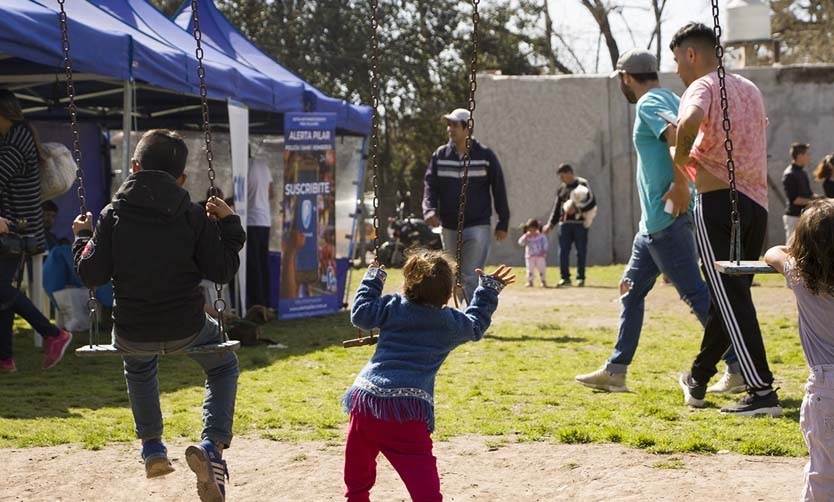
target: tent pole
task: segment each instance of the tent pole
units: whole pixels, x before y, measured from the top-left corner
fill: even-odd
[[[132,118],[134,105],[133,100],[134,93],[133,90],[133,83],[132,79],[125,80],[123,99],[123,115],[122,130],[123,134],[122,157],[121,176],[120,185],[130,174],[130,164],[132,152],[131,147]]]

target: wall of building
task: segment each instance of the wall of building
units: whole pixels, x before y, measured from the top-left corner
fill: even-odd
[[[556,167],[564,161],[573,165],[577,175],[587,178],[599,201],[599,213],[589,233],[589,265],[627,262],[640,215],[635,180],[636,161],[631,139],[635,106],[627,104],[615,79],[598,76],[515,76],[479,75],[477,100],[475,136],[496,152],[504,168],[511,208],[511,232],[508,240],[493,244],[489,262],[523,265],[523,252],[516,242],[521,233],[519,226],[529,217],[547,219],[559,184]],[[811,143],[811,171],[819,160],[834,149],[834,65],[754,68],[738,71],[758,85],[764,94],[770,125],[768,131],[768,169],[770,184],[768,246],[784,242],[781,216],[785,209],[780,177],[789,160],[788,148],[795,141]],[[661,74],[661,84],[680,94],[685,89],[676,74]],[[555,232],[551,232],[548,263],[556,265],[558,245]],[[812,179],[812,189],[822,194],[821,186]]]

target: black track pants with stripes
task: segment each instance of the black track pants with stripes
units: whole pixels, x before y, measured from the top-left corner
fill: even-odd
[[[744,380],[750,389],[766,389],[772,386],[773,378],[768,365],[762,336],[750,290],[753,279],[752,275],[729,276],[716,271],[713,266],[714,261],[730,259],[731,219],[730,190],[718,190],[698,195],[695,211],[696,239],[704,273],[711,294],[710,315],[705,329],[700,351],[694,362],[691,370],[693,378],[700,383],[706,383],[717,372],[716,365],[731,344],[737,355]],[[767,227],[767,210],[739,192],[738,198],[741,232],[741,260],[758,260],[762,251]]]

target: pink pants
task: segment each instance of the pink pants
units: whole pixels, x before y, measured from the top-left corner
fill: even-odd
[[[805,388],[806,392],[800,409],[800,427],[809,451],[809,461],[805,468],[802,501],[834,501],[834,364],[813,366]]]
[[[435,458],[432,453],[433,444],[426,423],[422,421],[414,421],[400,422],[377,419],[370,415],[351,412],[350,421],[345,450],[344,478],[347,489],[345,495],[349,502],[367,502],[376,478],[376,458],[380,452],[385,456],[401,477],[413,501],[417,502],[442,501],[439,478]]]

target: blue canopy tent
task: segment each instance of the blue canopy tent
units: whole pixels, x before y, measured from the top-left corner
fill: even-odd
[[[371,130],[371,109],[367,106],[352,105],[343,100],[329,97],[269,57],[248,39],[221,13],[212,0],[198,0],[202,38],[235,60],[278,80],[303,84],[305,89],[305,102],[310,105],[308,111],[335,113],[337,117],[337,127],[341,132],[366,136]],[[175,23],[191,32],[193,28],[191,1],[186,0],[175,17]],[[124,0],[133,3],[144,3],[144,0]]]
[[[193,37],[156,11],[155,20],[182,34],[176,44],[161,38],[146,24],[128,24],[85,0],[65,3],[67,16],[75,89],[84,149],[82,167],[87,175],[88,202],[94,214],[109,199],[110,187],[109,150],[100,146],[97,140],[99,128],[124,130],[126,134],[134,127],[198,128],[202,121]],[[44,121],[68,121],[66,89],[64,78],[62,39],[58,15],[59,6],[56,0],[0,0],[0,86],[12,89],[22,102],[27,118],[39,124],[45,140],[67,141],[60,127],[48,127]],[[211,98],[211,118],[214,126],[226,122],[226,98],[231,96],[250,106],[250,111],[275,132],[281,131],[283,112],[303,110],[303,85],[279,81],[260,74],[212,49],[206,48],[207,95]],[[56,200],[62,209],[59,218],[71,218],[74,190]],[[123,163],[127,166],[131,149],[125,147]]]
[[[80,119],[92,119],[111,128],[129,128],[131,119],[143,128],[196,126],[202,121],[198,106],[199,84],[194,53],[195,41],[159,13],[155,22],[164,21],[170,31],[177,30],[184,36],[175,43],[161,37],[146,24],[131,25],[89,2],[73,1],[66,5]],[[52,0],[0,0],[0,52],[4,57],[0,62],[0,85],[12,87],[24,101],[43,105],[25,110],[30,118],[66,118],[64,90],[57,83],[63,76],[63,57],[57,13],[59,4]],[[249,106],[251,110],[267,114],[273,130],[280,131],[283,112],[303,110],[303,84],[274,80],[207,47],[204,63],[207,77],[207,95],[212,101],[212,119],[225,123],[225,100],[230,97]],[[118,7],[124,2],[112,2]]]
[[[229,87],[227,96],[234,96],[236,100],[249,104],[251,108],[267,110],[292,111],[299,110],[303,105],[299,91],[304,89],[302,83],[272,78],[248,66],[241,64],[202,40],[202,46],[204,53],[204,64],[215,63],[215,67],[210,66],[206,67],[207,79],[226,79],[227,75],[215,72],[216,67],[234,68],[233,80],[224,83]],[[196,47],[193,36],[175,24],[156,8],[145,0],[89,0],[89,2],[132,28],[140,31],[173,48],[185,48]],[[196,58],[191,58],[188,74],[197,80]]]

